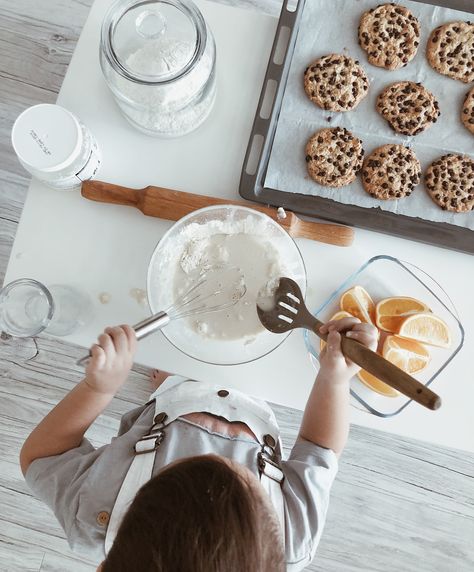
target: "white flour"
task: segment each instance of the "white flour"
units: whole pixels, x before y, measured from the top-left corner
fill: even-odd
[[[117,101],[129,119],[134,123],[148,131],[173,135],[183,135],[195,129],[209,115],[215,96],[215,87],[212,81],[210,89],[206,89],[212,72],[213,62],[208,54],[203,54],[199,63],[183,77],[172,81],[168,84],[152,86],[138,84],[120,77],[117,81],[117,89],[123,97]],[[126,61],[126,67],[134,74],[153,76],[160,76],[170,71],[182,69],[190,60],[195,48],[190,42],[165,38],[147,42],[143,47],[130,54]],[[132,102],[127,104],[123,98]]]
[[[189,61],[193,52],[193,46],[187,42],[170,39],[162,40],[163,39],[148,41],[145,45],[128,56],[126,63],[127,67],[134,73],[143,75],[156,76],[164,75],[175,70],[182,69]]]

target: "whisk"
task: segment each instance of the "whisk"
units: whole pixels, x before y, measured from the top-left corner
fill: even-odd
[[[158,330],[163,328],[173,320],[220,311],[235,305],[246,294],[246,288],[241,271],[237,268],[230,267],[228,268],[210,269],[197,277],[196,282],[186,291],[177,298],[168,308],[153,315],[139,322],[133,326],[138,341]],[[89,354],[79,359],[76,365],[84,365],[91,357],[90,351]]]

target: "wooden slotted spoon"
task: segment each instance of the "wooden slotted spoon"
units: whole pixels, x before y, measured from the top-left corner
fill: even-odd
[[[342,351],[344,355],[365,370],[416,402],[432,410],[438,409],[441,405],[441,398],[436,394],[417,380],[381,356],[357,341],[343,335],[341,345]],[[328,334],[321,334],[318,329],[324,324],[312,315],[305,305],[301,291],[297,283],[292,279],[284,277],[279,280],[279,285],[275,292],[275,307],[270,310],[264,310],[257,305],[257,311],[261,322],[265,328],[274,333],[284,333],[297,328],[304,328],[313,331],[317,336],[326,341]]]

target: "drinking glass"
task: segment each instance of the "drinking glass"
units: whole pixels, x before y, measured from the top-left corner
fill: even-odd
[[[73,286],[56,284],[47,287],[35,279],[17,279],[3,287],[0,291],[0,330],[14,337],[30,337],[37,336],[43,331],[56,336],[67,336],[89,321],[92,313],[92,304],[88,295]]]

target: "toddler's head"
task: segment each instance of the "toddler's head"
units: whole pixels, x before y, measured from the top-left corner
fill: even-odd
[[[181,460],[164,469],[141,488],[123,520],[112,548],[102,566],[102,572],[227,572],[282,572],[286,569],[282,537],[278,520],[269,498],[256,477],[242,465],[214,455],[206,455]]]

